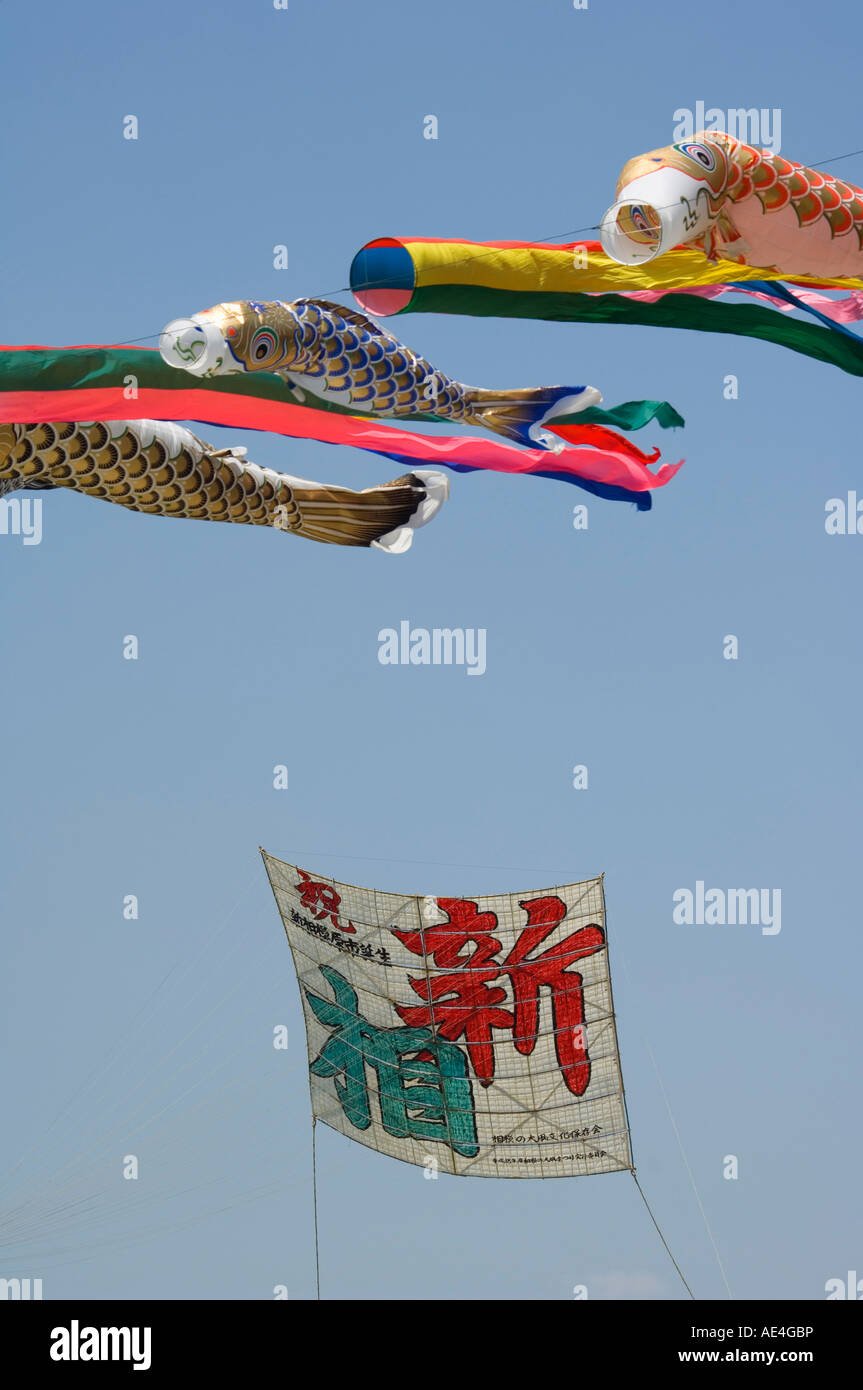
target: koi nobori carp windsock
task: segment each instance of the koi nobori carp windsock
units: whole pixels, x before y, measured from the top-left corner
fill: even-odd
[[[861,287],[863,278],[863,190],[844,181],[747,144],[723,132],[711,131],[697,133],[692,139],[653,150],[629,160],[618,179],[615,202],[602,219],[600,234],[605,252],[624,265],[644,265],[681,246],[700,248],[711,261],[721,260],[791,278],[802,276]]]
[[[666,485],[681,466],[664,464],[654,473],[649,468],[660,459],[659,449],[645,453],[609,426],[621,424],[628,430],[655,418],[662,425],[684,423],[666,402],[631,402],[611,412],[598,411],[601,393],[591,386],[559,386],[506,390],[467,387],[445,375],[364,315],[325,301],[300,300],[293,303],[245,301],[228,302],[169,324],[162,334],[159,348],[165,361],[212,385],[226,377],[260,373],[271,379],[281,379],[295,400],[362,418],[330,418],[325,427],[307,435],[371,450],[393,459],[440,463],[463,473],[481,469],[559,478],[602,497],[633,502],[642,510],[651,507],[650,490]],[[437,438],[400,431],[376,423],[376,417],[480,426],[523,447],[467,436]]]
[[[113,420],[101,422],[0,423],[0,496],[21,489],[67,488],[116,503],[135,511],[167,516],[268,526],[325,543],[378,548],[393,554],[409,549],[415,529],[433,518],[449,492],[446,475],[420,469],[389,483],[357,492],[341,487],[324,485],[257,466],[245,459],[245,449],[215,449],[178,424],[152,420]]]
[[[293,303],[244,301],[220,304],[189,319],[176,319],[164,329],[159,347],[165,361],[202,378],[241,372],[275,372],[289,377],[293,385],[314,395],[371,414],[392,417],[430,416],[437,420],[484,427],[525,447],[558,443],[542,428],[548,421],[600,402],[600,392],[591,386],[560,386],[508,390],[490,390],[466,386],[448,377],[365,316],[327,301],[299,300]]]

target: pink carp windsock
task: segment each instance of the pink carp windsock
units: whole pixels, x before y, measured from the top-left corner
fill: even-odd
[[[356,311],[326,301],[299,300],[292,303],[244,301],[226,303],[167,325],[160,338],[160,352],[166,362],[202,378],[242,372],[273,372],[285,379],[300,402],[304,392],[363,413],[392,417],[423,417],[485,428],[527,447],[560,448],[560,442],[542,426],[601,402],[601,393],[591,386],[560,386],[507,390],[468,387],[446,376],[371,320]]]
[[[863,273],[863,191],[843,181],[742,142],[721,132],[701,132],[692,139],[648,152],[627,162],[618,180],[615,203],[603,216],[600,233],[603,249],[612,259],[626,265],[640,265],[662,256],[676,246],[700,247],[712,261],[720,259],[785,275],[859,280]]]
[[[151,420],[113,420],[104,422],[0,423],[0,496],[22,489],[66,488],[111,501],[132,510],[159,515],[267,526],[306,538],[332,544],[373,547],[392,553],[402,553],[410,547],[414,530],[432,519],[449,493],[447,476],[431,470],[417,470],[391,482],[359,492],[295,477],[247,462],[245,448],[214,448],[178,424]]]

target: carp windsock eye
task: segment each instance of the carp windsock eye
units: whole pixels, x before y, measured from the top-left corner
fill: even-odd
[[[276,334],[268,328],[257,330],[252,340],[250,351],[251,358],[254,362],[259,363],[266,361],[275,354],[278,348],[278,340]]]
[[[708,172],[712,172],[716,164],[714,153],[705,145],[697,142],[684,142],[674,146],[678,151],[698,163]]]

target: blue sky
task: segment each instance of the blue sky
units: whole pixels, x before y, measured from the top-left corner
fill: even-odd
[[[46,495],[40,546],[0,535],[4,603],[3,992],[2,1276],[43,1277],[45,1296],[266,1299],[282,1283],[294,1299],[314,1296],[309,1108],[300,1006],[291,960],[256,847],[348,881],[400,892],[464,895],[538,888],[603,872],[623,1069],[640,1181],[697,1296],[723,1297],[724,1285],[663,1098],[665,1092],[734,1295],[812,1299],[861,1261],[858,1188],[860,645],[854,614],[863,538],[825,535],[825,503],[859,486],[859,381],[764,342],[671,330],[414,316],[398,321],[403,338],[456,379],[489,386],[590,382],[607,401],[668,398],[688,420],[684,432],[654,436],[684,468],[645,515],[549,480],[454,474],[450,502],[404,558],[324,547],[261,530],[149,518],[70,494]],[[829,25],[796,0],[688,11],[669,23],[635,3],[383,3],[151,3],[138,8],[86,1],[0,8],[4,48],[4,342],[154,342],[165,322],[229,298],[341,298],[352,254],[375,234],[570,240],[600,218],[625,159],[669,140],[678,107],[779,107],[784,155],[814,162],[860,148],[857,6],[831,4]],[[556,1299],[685,1297],[628,1175],[554,1182],[437,1180],[317,1130],[322,1293],[327,1297]],[[376,634],[406,619],[418,627],[485,627],[488,671],[379,665]],[[782,889],[782,932],[674,924],[672,895],[697,883]],[[300,441],[208,429],[213,441],[245,443],[257,463],[361,487],[391,476],[385,460]],[[830,167],[863,183],[863,155]],[[590,529],[573,531],[572,506],[587,500]],[[272,1050],[272,1029],[288,1024],[289,1052]],[[589,790],[572,789],[573,765],[589,766]],[[128,1153],[141,1161],[137,1184],[121,1178]],[[723,660],[724,635],[739,636],[739,660]],[[123,920],[124,895],[139,896],[139,920]],[[139,660],[122,659],[125,635],[139,637]],[[288,245],[288,270],[273,269],[274,245]],[[127,114],[139,117],[138,141],[121,136]],[[272,767],[284,763],[290,786],[274,791]],[[438,116],[439,139],[423,139],[425,115]],[[726,374],[738,376],[739,399],[723,399]],[[729,1154],[740,1161],[737,1181],[722,1178]]]

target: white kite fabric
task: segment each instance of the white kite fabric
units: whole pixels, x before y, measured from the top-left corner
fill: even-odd
[[[471,898],[405,896],[351,886],[303,870],[262,852],[299,978],[307,1033],[313,1116],[346,1136],[393,1157],[436,1171],[483,1177],[567,1177],[633,1168],[610,984],[602,877],[542,891]]]

